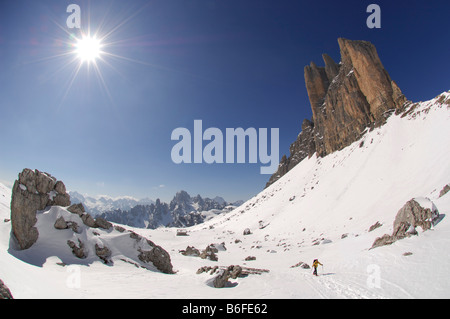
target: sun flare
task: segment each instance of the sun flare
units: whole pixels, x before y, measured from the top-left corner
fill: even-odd
[[[78,39],[74,46],[75,50],[74,51],[77,56],[81,62],[88,62],[86,63],[95,62],[101,56],[102,50],[101,51],[102,46],[101,41],[95,37],[88,36],[84,36],[80,39]]]

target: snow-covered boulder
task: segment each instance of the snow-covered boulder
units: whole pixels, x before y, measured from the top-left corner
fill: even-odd
[[[389,245],[400,239],[418,234],[416,228],[419,227],[424,231],[430,229],[439,216],[439,213],[436,207],[430,199],[421,197],[414,198],[407,202],[398,212],[394,222],[392,235],[385,234],[381,237],[376,238],[372,246],[374,248],[385,245]]]
[[[96,261],[100,261],[111,266],[116,262],[127,262],[146,269],[159,271],[170,274],[174,273],[170,256],[167,251],[150,240],[132,231],[119,226],[113,227],[98,227],[98,221],[85,212],[81,216],[76,212],[72,212],[65,208],[53,206],[37,212],[36,217],[37,221],[35,225],[39,236],[34,245],[25,250],[10,248],[10,253],[31,264],[42,266],[49,257],[56,256],[64,264],[79,264],[88,265]],[[92,218],[94,226],[92,227],[84,222],[84,221]]]
[[[70,206],[70,197],[66,192],[65,186],[63,182],[59,181],[48,173],[44,173],[37,170],[25,169],[19,174],[18,178],[15,182],[12,190],[11,209],[12,234],[20,249],[26,249],[32,246],[38,238],[39,234],[35,226],[36,220],[36,212],[43,209],[48,206]]]
[[[31,264],[42,266],[48,257],[56,256],[65,264],[88,264],[99,260],[108,265],[113,265],[116,259],[134,264],[147,269],[155,269],[165,273],[173,273],[170,255],[161,247],[149,240],[133,232],[120,227],[113,227],[111,223],[100,217],[95,219],[87,212],[82,204],[75,204],[70,206],[70,197],[66,192],[64,183],[57,180],[49,174],[40,172],[36,170],[24,169],[20,174],[14,185],[12,192],[11,211],[12,237],[9,252],[17,257]]]

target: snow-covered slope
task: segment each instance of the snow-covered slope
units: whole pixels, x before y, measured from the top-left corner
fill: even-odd
[[[385,125],[367,133],[358,141],[346,148],[322,158],[313,157],[304,160],[275,183],[235,210],[188,229],[188,236],[176,236],[175,229],[133,229],[138,233],[156,242],[170,253],[176,275],[167,275],[138,268],[126,263],[117,262],[111,267],[95,261],[89,266],[82,265],[73,272],[55,264],[59,258],[48,257],[41,268],[27,264],[8,253],[10,222],[3,222],[9,215],[8,189],[0,186],[0,276],[16,298],[32,297],[133,298],[421,298],[450,298],[450,278],[448,274],[450,256],[447,252],[450,244],[450,192],[440,197],[440,192],[450,181],[450,91],[435,99],[418,104],[406,114],[392,115]],[[374,240],[384,234],[391,234],[396,213],[409,200],[415,197],[428,197],[440,212],[440,221],[433,229],[396,242],[391,245],[370,249]],[[209,274],[196,274],[197,269],[203,266],[237,265],[270,270],[260,275],[250,275],[245,278],[230,279],[234,283],[229,288],[217,289],[211,287]],[[218,262],[180,255],[179,250],[192,246],[203,250],[208,244],[224,242],[226,250],[217,252]],[[293,266],[301,262],[311,264],[316,257],[324,264],[319,269],[319,277],[312,277],[311,270]],[[80,280],[75,287],[69,283],[77,273]],[[382,225],[369,233],[369,228],[377,222]],[[249,228],[253,234],[243,236],[244,228]],[[244,261],[247,256],[254,256],[256,260]]]

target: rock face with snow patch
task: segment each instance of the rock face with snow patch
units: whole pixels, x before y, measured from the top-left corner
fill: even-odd
[[[301,133],[295,142],[291,145],[289,158],[283,157],[277,171],[270,179],[266,187],[276,181],[300,161],[316,152],[319,157],[323,157],[333,152],[344,148],[360,138],[366,128],[379,126],[384,124],[390,112],[402,109],[407,100],[395,82],[391,78],[383,66],[374,45],[366,41],[354,41],[339,37],[338,42],[340,48],[341,62],[337,65],[329,55],[323,53],[324,67],[317,66],[314,62],[304,68],[304,76],[313,116],[312,121],[308,121],[308,125],[303,124]]]
[[[18,178],[15,182],[12,190],[11,209],[11,213],[12,233],[17,241],[20,249],[26,249],[32,246],[37,241],[39,234],[35,226],[36,222],[36,211],[45,209],[48,206],[70,206],[70,197],[66,192],[65,186],[63,182],[59,181],[48,173],[44,173],[37,170],[26,169],[19,174]]]
[[[439,213],[433,203],[429,199],[423,198],[415,198],[407,202],[398,212],[394,222],[392,235],[385,234],[381,237],[376,238],[371,248],[374,248],[385,245],[389,245],[400,239],[413,235],[417,235],[416,227],[420,227],[424,231],[430,229],[439,216]]]
[[[266,187],[270,185],[284,175],[296,165],[304,159],[313,155],[316,151],[314,135],[314,124],[306,118],[302,124],[302,131],[298,136],[296,141],[290,145],[290,156],[283,155],[278,168],[277,172],[273,174],[267,183]]]
[[[27,249],[26,253],[18,254],[18,258],[27,258],[29,251],[31,257],[27,262],[41,266],[48,256],[58,256],[65,264],[76,263],[88,264],[98,259],[111,266],[116,258],[149,269],[155,268],[164,273],[173,273],[170,255],[161,247],[149,240],[133,232],[120,227],[114,227],[111,223],[100,217],[94,219],[85,209],[82,204],[75,204],[70,206],[70,197],[66,192],[63,182],[57,180],[48,173],[43,173],[37,170],[24,169],[16,180],[12,191],[11,214],[12,234],[18,245],[11,245],[11,251],[12,255],[17,250],[23,250]]]
[[[366,41],[356,41],[340,38],[338,40],[341,56],[341,63],[337,64],[327,55],[323,55],[325,67],[318,67],[313,63],[305,68],[305,80],[313,115],[316,150],[319,156],[324,156],[351,144],[358,139],[363,131],[371,125],[379,126],[385,123],[387,111],[402,108],[406,100],[399,88],[391,79],[380,60],[374,45]]]

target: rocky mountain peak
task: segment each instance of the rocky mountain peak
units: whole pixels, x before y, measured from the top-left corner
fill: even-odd
[[[375,47],[371,42],[339,38],[338,42],[340,49],[341,61],[338,65],[327,53],[322,55],[325,66],[321,67],[312,62],[304,68],[304,77],[312,112],[312,121],[303,122],[302,130],[297,139],[290,147],[290,156],[282,158],[278,170],[270,179],[266,187],[273,183],[303,159],[316,153],[319,157],[323,157],[334,152],[342,149],[360,138],[368,127],[377,127],[383,125],[390,114],[394,111],[402,109],[407,100],[396,83],[392,80],[382,64]]]

